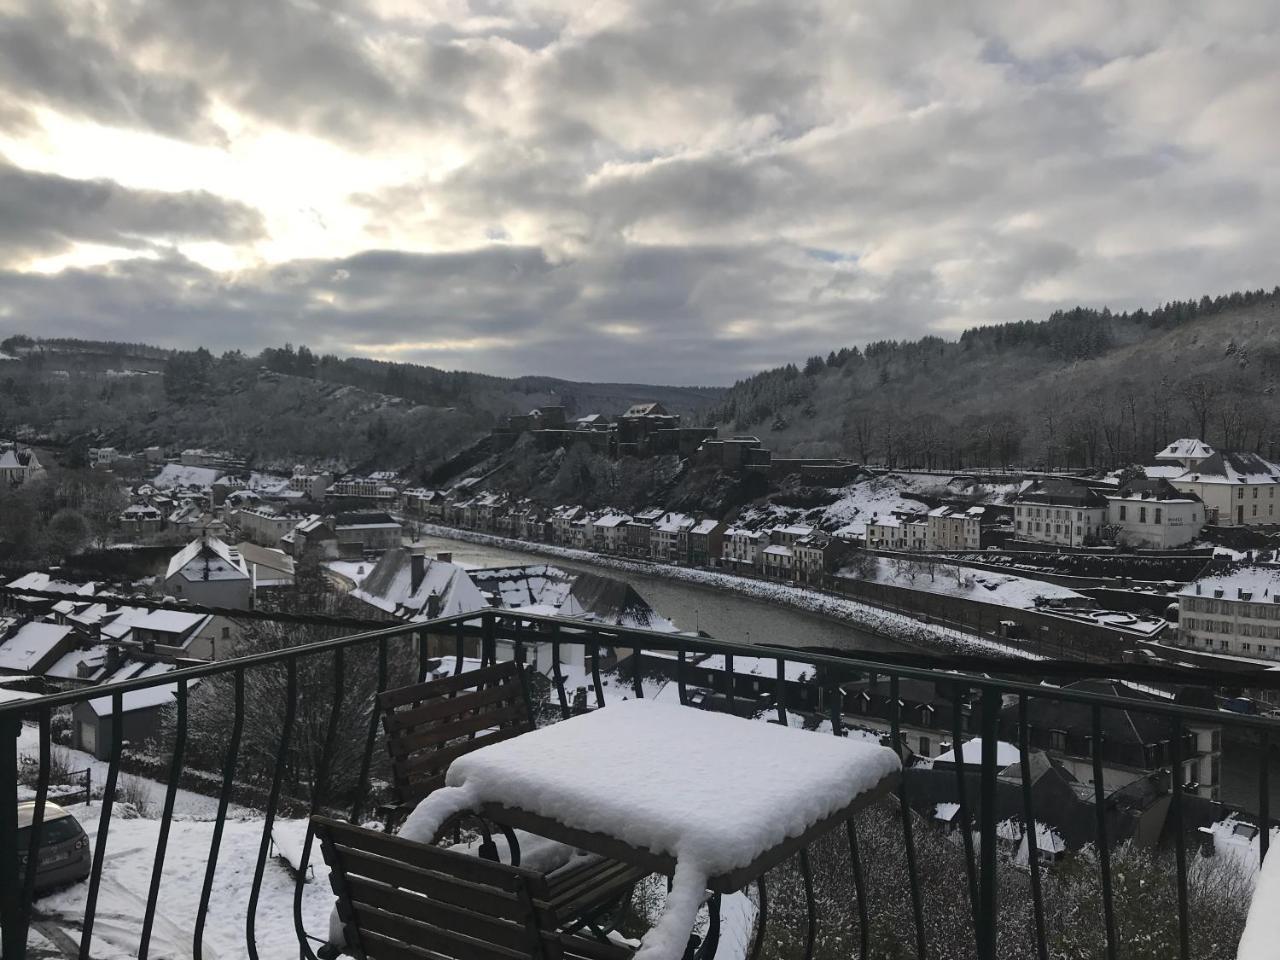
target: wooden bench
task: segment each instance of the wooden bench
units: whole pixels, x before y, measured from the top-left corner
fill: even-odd
[[[445,775],[452,761],[470,752],[533,730],[535,726],[522,665],[510,660],[496,665],[386,691],[378,695],[397,804],[392,819],[406,817],[416,804],[445,784]],[[607,916],[628,900],[632,886],[646,875],[644,870],[595,855],[575,858],[568,865],[547,873],[548,895],[559,916],[598,931],[610,928],[617,916]],[[487,823],[480,821],[484,837],[480,852],[484,859],[499,859]],[[512,851],[511,862],[519,864],[519,833],[503,828]]]
[[[537,872],[485,860],[318,816],[311,819],[329,871],[347,951],[360,960],[511,960],[522,957],[543,960],[631,960],[634,951],[618,945],[585,938],[561,931],[562,915],[552,901],[546,878]]]

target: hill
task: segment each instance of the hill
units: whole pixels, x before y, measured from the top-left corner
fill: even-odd
[[[713,388],[574,382],[542,377],[505,378],[355,358],[317,357],[304,347],[270,349],[255,357],[233,352],[216,357],[206,351],[173,351],[146,345],[35,338],[17,335],[0,342],[0,436],[19,434],[60,446],[112,445],[128,451],[151,445],[202,446],[239,452],[259,467],[287,467],[297,460],[332,461],[338,469],[406,469],[424,474],[483,437],[502,416],[549,404],[564,404],[573,412],[617,413],[639,400],[655,400],[691,418],[703,414],[725,391]]]
[[[707,418],[727,431],[758,434],[777,454],[813,456],[849,455],[866,463],[948,470],[1016,464],[1046,468],[1097,468],[1144,462],[1173,438],[1196,435],[1220,446],[1273,455],[1280,418],[1280,287],[1118,314],[1081,308],[1058,312],[1041,322],[1026,321],[967,330],[956,342],[937,338],[873,343],[767,371],[734,385]]]

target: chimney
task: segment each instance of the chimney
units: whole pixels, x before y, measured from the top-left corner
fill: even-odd
[[[443,552],[437,552],[436,559],[441,562],[448,563],[452,563],[452,553],[447,551]]]
[[[415,594],[423,582],[425,575],[425,556],[423,550],[417,547],[411,547],[410,552],[411,584],[411,594]]]
[[[117,670],[123,663],[123,657],[121,648],[116,645],[111,645],[107,649],[103,665],[103,676],[106,678]]]
[[[433,590],[427,599],[426,613],[429,619],[434,619],[440,616],[441,604],[441,597]]]

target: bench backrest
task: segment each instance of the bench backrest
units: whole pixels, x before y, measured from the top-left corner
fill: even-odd
[[[358,958],[378,960],[512,960],[524,957],[557,960],[564,954],[554,912],[548,905],[547,880],[537,872],[483,860],[471,855],[419,843],[316,815],[312,822],[327,864],[348,951]]]
[[[522,666],[512,660],[494,665],[379,693],[379,702],[392,769],[392,779],[399,804],[417,803],[444,784],[444,776],[451,762],[464,754],[533,729],[534,725]]]

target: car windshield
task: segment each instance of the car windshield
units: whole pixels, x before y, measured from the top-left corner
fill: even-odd
[[[71,816],[65,816],[44,823],[41,830],[41,846],[50,846],[78,838],[80,831],[76,822]],[[19,829],[18,835],[19,841],[18,850],[26,849],[30,841],[30,826]]]

